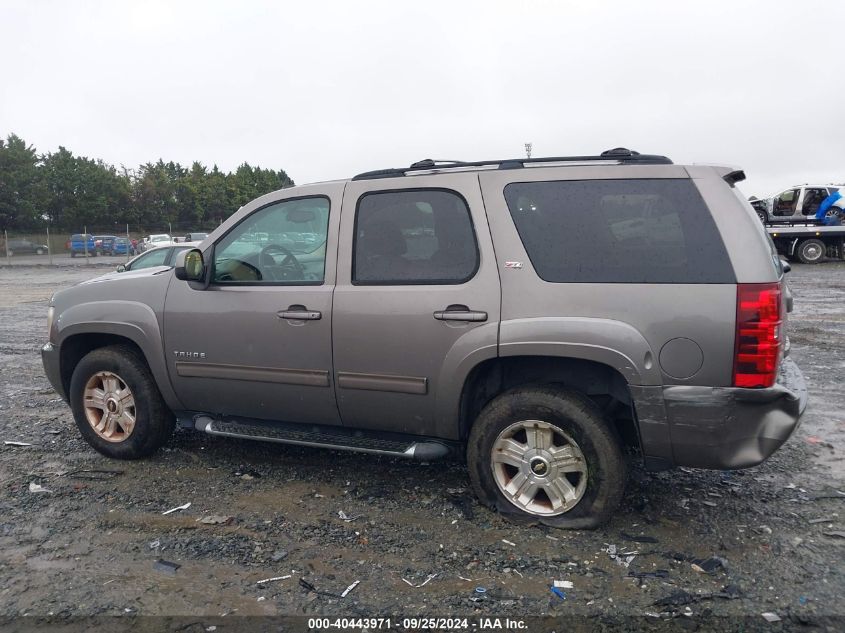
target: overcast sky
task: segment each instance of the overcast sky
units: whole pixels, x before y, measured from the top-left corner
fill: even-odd
[[[592,154],[617,145],[670,156],[675,162],[732,163],[746,168],[745,193],[762,196],[806,180],[845,183],[845,1],[636,1],[478,2],[460,1],[376,2],[140,1],[0,0],[0,136],[16,133],[43,153],[65,146],[76,153],[131,167],[160,158],[188,164],[195,159],[230,171],[243,161],[285,171],[298,183],[346,177],[365,170],[404,165],[426,157],[471,160],[520,156],[525,142],[533,142],[535,156]]]

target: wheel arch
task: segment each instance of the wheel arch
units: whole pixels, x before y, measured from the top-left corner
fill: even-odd
[[[144,360],[167,406],[172,410],[178,410],[182,407],[170,383],[163,356],[160,350],[160,337],[157,348],[154,340],[138,324],[115,322],[80,322],[62,327],[58,337],[60,377],[65,393],[69,395],[70,382],[75,367],[84,356],[95,349],[120,344],[126,345],[136,350]],[[156,321],[155,332],[160,336]]]
[[[612,421],[624,444],[641,450],[639,431],[634,412],[634,402],[625,377],[618,369],[608,364],[584,358],[553,356],[526,355],[520,356],[498,357],[482,361],[473,367],[465,379],[461,391],[457,434],[461,441],[466,440],[474,421],[483,408],[496,397],[514,388],[541,385],[554,385],[576,391],[593,400]]]

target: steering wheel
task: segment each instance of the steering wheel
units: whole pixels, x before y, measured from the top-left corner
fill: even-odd
[[[295,274],[298,279],[305,279],[305,269],[292,252],[287,248],[277,244],[268,244],[260,251],[259,258],[259,264],[262,268],[266,266],[276,267],[280,268],[284,278],[287,278],[289,273]],[[278,265],[272,256],[275,252],[284,255],[283,260]]]

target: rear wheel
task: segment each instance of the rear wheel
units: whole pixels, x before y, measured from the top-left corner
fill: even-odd
[[[766,215],[763,211],[757,210],[756,209],[756,213],[761,222],[765,225],[767,221],[767,217]]]
[[[118,345],[95,350],[84,356],[73,371],[70,388],[70,403],[77,426],[88,443],[99,452],[109,457],[121,459],[136,459],[150,455],[165,443],[173,432],[175,420],[163,401],[152,376],[144,360],[137,351],[128,346]]]
[[[808,239],[801,242],[795,252],[798,259],[805,264],[814,264],[820,262],[824,257],[826,250],[825,243],[818,239]]]
[[[579,393],[551,387],[540,386],[514,389],[501,395],[488,404],[478,417],[471,431],[468,443],[468,466],[473,487],[481,502],[517,522],[540,523],[554,527],[580,529],[597,527],[609,519],[621,500],[626,474],[619,439],[594,403]]]
[[[825,218],[835,218],[841,222],[845,221],[845,210],[837,207],[831,207],[825,214]]]

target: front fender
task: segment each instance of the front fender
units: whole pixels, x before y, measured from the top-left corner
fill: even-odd
[[[61,312],[55,323],[55,344],[60,350],[63,343],[71,337],[84,334],[104,334],[118,336],[128,339],[138,346],[145,358],[155,381],[167,405],[173,410],[178,410],[183,408],[170,382],[163,354],[161,329],[155,313],[150,306],[139,302],[124,300],[106,300],[82,303],[71,306]]]

